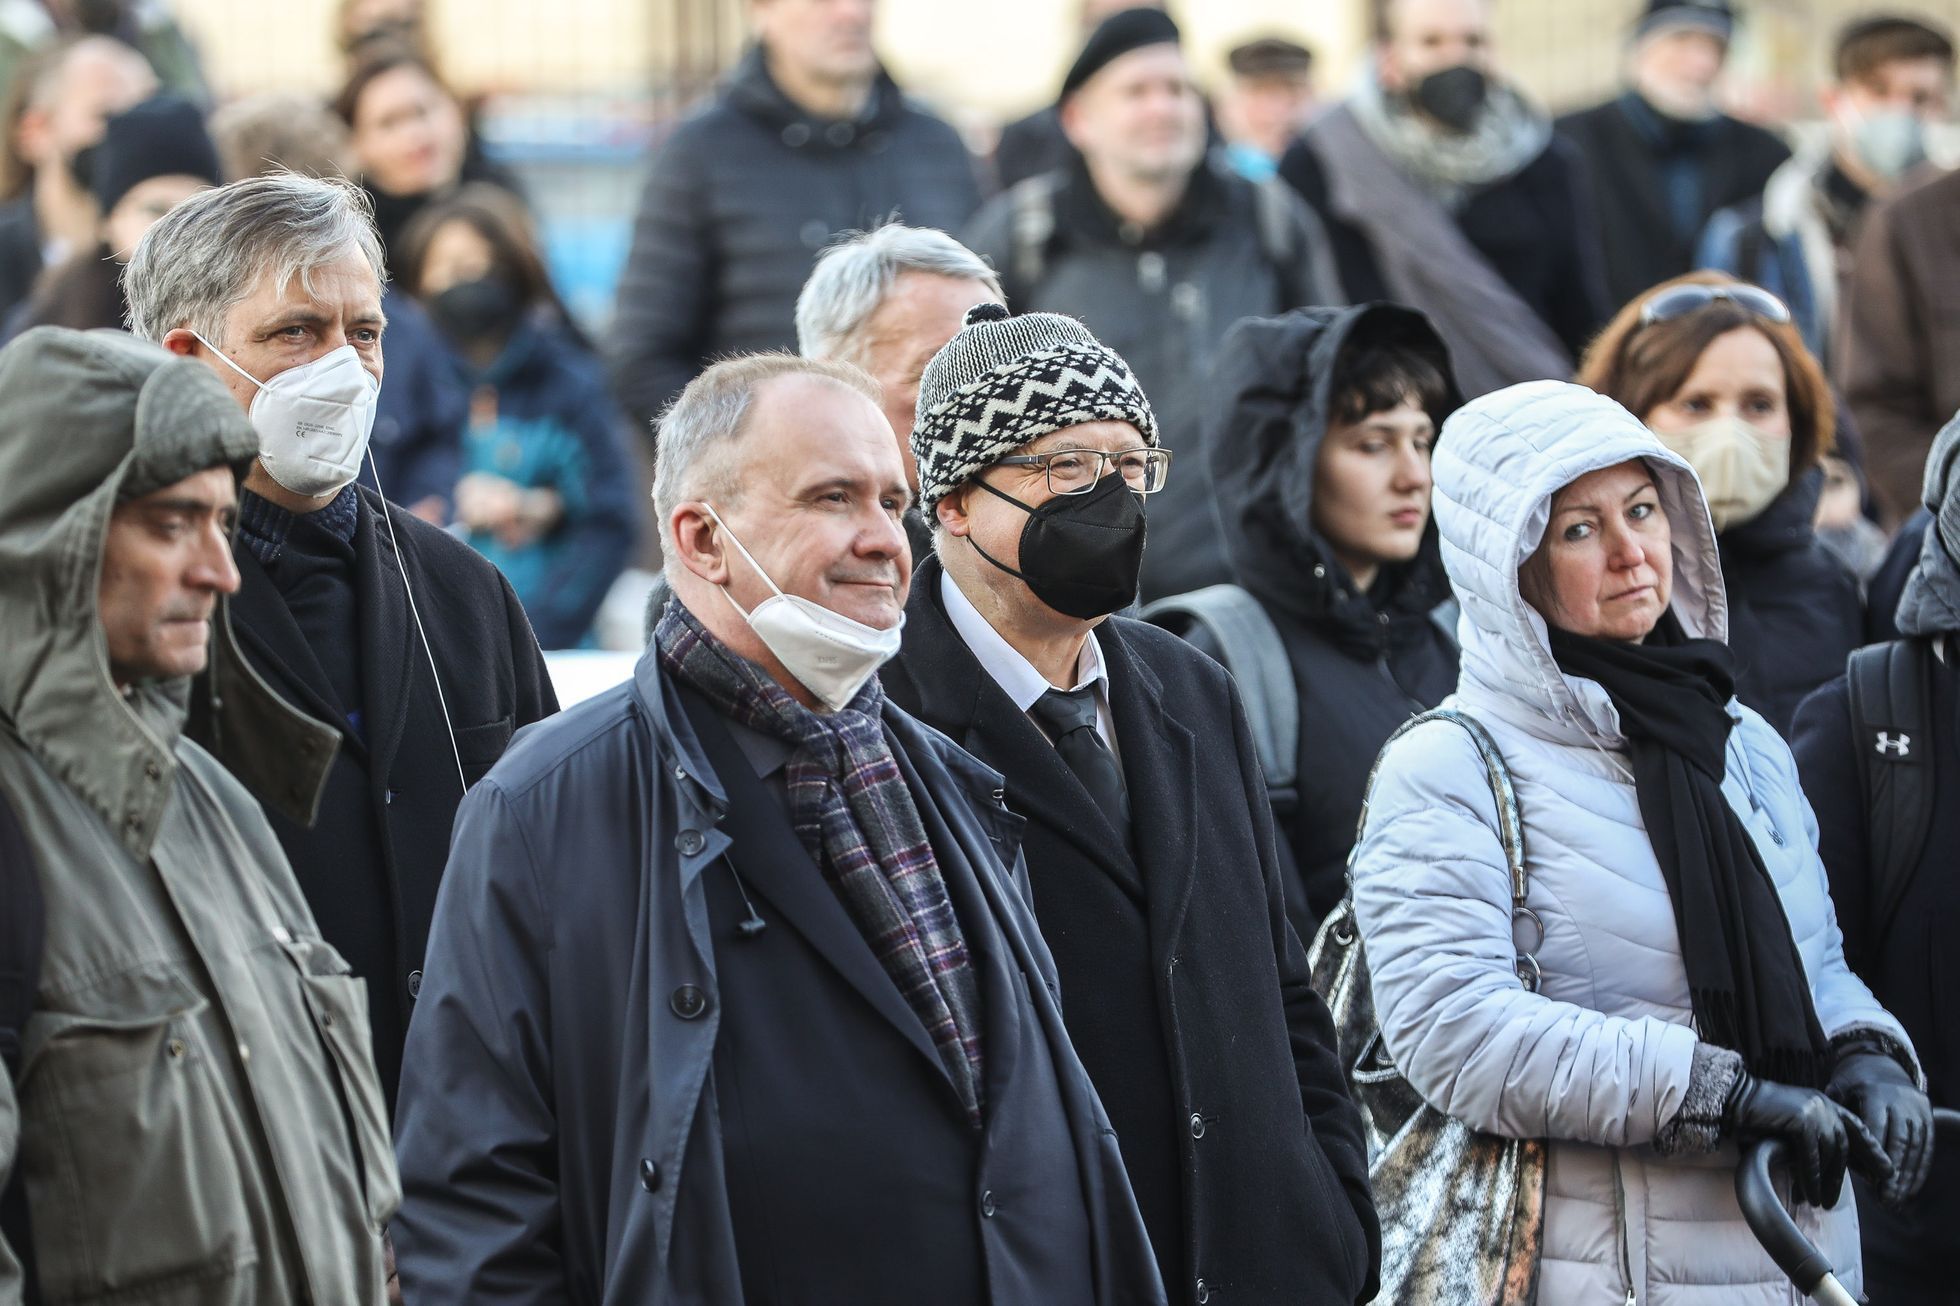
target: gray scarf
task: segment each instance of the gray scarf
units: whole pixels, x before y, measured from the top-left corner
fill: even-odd
[[[1956,417],[1939,432],[1933,443],[1927,461],[1923,500],[1935,517],[1925,533],[1920,559],[1902,594],[1896,616],[1896,625],[1903,635],[1928,637],[1960,632],[1960,417]]]
[[[1551,123],[1513,89],[1493,79],[1484,108],[1471,132],[1462,135],[1438,128],[1419,115],[1401,95],[1392,95],[1382,88],[1371,65],[1365,65],[1348,104],[1364,133],[1404,174],[1452,213],[1460,209],[1475,189],[1512,177],[1542,153],[1552,137]]]

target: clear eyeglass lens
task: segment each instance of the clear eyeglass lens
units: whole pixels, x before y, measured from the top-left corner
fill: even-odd
[[[1093,488],[1105,473],[1112,460],[1130,489],[1147,494],[1157,492],[1164,484],[1168,459],[1160,450],[1132,450],[1117,455],[1088,451],[1066,451],[1050,455],[1047,464],[1050,490],[1058,494],[1084,493]]]

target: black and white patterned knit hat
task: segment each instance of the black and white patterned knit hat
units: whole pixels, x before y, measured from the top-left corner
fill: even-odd
[[[1147,399],[1124,359],[1102,344],[1079,322],[1063,315],[1036,312],[1014,317],[999,303],[982,303],[968,311],[962,329],[930,360],[922,375],[911,444],[918,470],[922,506],[929,518],[940,499],[996,460],[1051,432],[1094,421],[1121,420],[1136,426],[1148,447],[1158,445],[1157,422]]]

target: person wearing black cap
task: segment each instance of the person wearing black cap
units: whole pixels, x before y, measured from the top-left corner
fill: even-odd
[[[1156,9],[1134,8],[1115,13],[1098,25],[1063,81],[1061,122],[1076,150],[1068,165],[1019,184],[981,209],[962,241],[993,264],[1012,308],[1060,313],[1079,319],[1127,358],[1160,415],[1168,442],[1197,453],[1204,405],[1202,381],[1220,339],[1233,321],[1305,305],[1345,302],[1325,233],[1310,211],[1277,180],[1249,181],[1207,152],[1204,110],[1172,19]],[[1200,459],[1193,459],[1192,474],[1172,485],[1160,511],[1158,546],[1144,564],[1144,597],[1183,592],[1229,578]]]
[[[1719,111],[1714,93],[1729,50],[1737,15],[1729,0],[1647,0],[1629,35],[1626,91],[1608,101],[1561,117],[1554,126],[1585,161],[1593,208],[1605,250],[1607,288],[1613,304],[1624,303],[1656,284],[1694,269],[1697,238],[1713,213],[1759,196],[1771,175],[1791,154],[1787,146],[1770,131]]]
[[[1260,765],[1237,687],[1223,668],[1166,631],[1115,615],[1133,599],[1141,567],[1167,519],[1164,488],[1185,471],[1127,361],[1070,317],[978,304],[922,375],[912,444],[921,504],[934,529],[934,552],[914,572],[899,655],[880,672],[889,698],[1002,774],[1001,802],[1017,817],[1034,911],[1056,962],[1067,1029],[1112,1123],[1172,1303],[1350,1303],[1372,1297],[1381,1247],[1359,1118],[1343,1087],[1330,1017],[1309,983],[1304,951],[1287,918],[1276,834]]]
[[[8,324],[8,337],[40,324],[80,329],[125,327],[127,307],[120,281],[122,267],[147,229],[184,199],[221,181],[220,162],[199,108],[182,98],[165,92],[109,120],[102,139],[92,152],[92,189],[101,214],[98,242],[46,274],[31,297]]]

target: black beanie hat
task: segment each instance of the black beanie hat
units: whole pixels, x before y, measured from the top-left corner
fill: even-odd
[[[1114,13],[1100,23],[1090,35],[1082,50],[1064,78],[1059,98],[1064,101],[1110,62],[1134,50],[1157,44],[1179,44],[1180,32],[1174,20],[1165,12],[1150,8],[1131,8]]]
[[[159,94],[108,120],[103,138],[92,150],[93,191],[104,216],[135,186],[155,177],[181,175],[196,177],[216,185],[222,182],[220,163],[201,111],[193,103],[172,94]]]
[[[1732,37],[1736,16],[1730,0],[1648,0],[1631,33],[1631,38],[1637,42],[1663,31],[1690,28],[1705,31],[1726,43]]]

